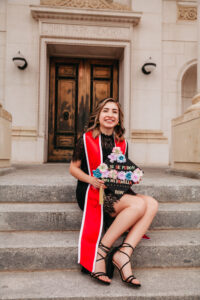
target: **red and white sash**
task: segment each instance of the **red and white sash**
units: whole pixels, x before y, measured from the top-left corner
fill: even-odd
[[[103,205],[99,205],[99,189],[95,189],[92,185],[89,184],[86,193],[85,198],[85,202],[81,227],[79,239],[78,262],[90,272],[94,272],[97,252],[98,247],[101,236],[103,224]],[[88,167],[89,175],[93,176],[92,171],[96,169],[103,161],[103,156],[100,136],[94,139],[92,136],[92,130],[83,135],[83,138],[87,163]],[[127,144],[125,140],[121,142],[115,142],[116,147],[120,147],[123,154],[125,155]]]

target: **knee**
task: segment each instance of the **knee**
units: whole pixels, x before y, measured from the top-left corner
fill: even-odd
[[[147,201],[148,205],[148,209],[151,214],[156,215],[156,214],[158,210],[158,205],[159,207],[158,203],[159,202],[155,199],[151,197],[148,197]]]
[[[137,212],[139,218],[140,216],[140,218],[145,214],[147,207],[147,206],[144,200],[140,198],[139,197],[136,204],[135,202],[133,206],[133,204],[130,204],[130,208],[131,208],[135,211],[133,212]]]

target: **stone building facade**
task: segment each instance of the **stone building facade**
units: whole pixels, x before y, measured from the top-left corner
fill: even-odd
[[[118,97],[123,109],[126,134],[129,144],[130,157],[139,164],[149,166],[171,166],[176,168],[200,170],[200,139],[199,134],[200,118],[199,109],[200,73],[198,61],[200,57],[200,45],[199,25],[197,14],[199,1],[157,0],[126,0],[122,1],[88,0],[0,0],[0,7],[0,157],[0,164],[5,167],[12,163],[44,163],[50,161],[69,161],[74,143],[82,130],[94,103],[102,96],[113,96]],[[13,58],[19,57],[19,50],[29,65],[21,71],[14,63]],[[149,74],[144,74],[141,68],[148,62],[156,64],[155,69]]]

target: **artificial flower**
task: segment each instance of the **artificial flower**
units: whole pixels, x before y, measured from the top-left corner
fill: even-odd
[[[112,151],[113,153],[117,154],[121,154],[122,152],[120,147],[114,147]]]
[[[128,172],[126,172],[125,176],[126,180],[131,180],[132,174],[132,172],[130,171]]]
[[[108,166],[104,163],[103,163],[99,165],[98,168],[102,174],[104,172],[108,169]]]
[[[93,170],[93,173],[94,177],[99,178],[101,178],[102,175],[99,169],[98,168],[95,170]]]
[[[119,171],[121,172],[118,172],[117,178],[121,180],[125,180],[125,174],[127,174],[123,171]]]
[[[109,178],[116,179],[117,179],[117,174],[118,174],[116,170],[111,170],[109,173]]]
[[[117,156],[115,153],[110,153],[112,154],[108,155],[108,159],[109,158],[111,163],[113,163],[115,160],[116,162]]]
[[[126,159],[124,155],[123,154],[119,154],[118,156],[117,154],[117,162],[121,163],[125,163],[126,161]]]
[[[131,180],[135,183],[139,181],[140,177],[137,173],[133,172],[131,178]]]
[[[109,174],[109,172],[110,171],[106,170],[105,171],[100,174],[102,174],[102,178],[108,178]]]

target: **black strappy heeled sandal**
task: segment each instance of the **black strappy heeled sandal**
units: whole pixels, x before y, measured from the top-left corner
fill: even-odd
[[[107,276],[108,277],[107,273],[103,272],[90,272],[86,269],[83,266],[81,271],[84,273],[89,274],[90,274],[91,277],[97,280],[101,283],[106,285],[110,285],[110,282],[105,281],[100,279],[99,277],[103,276]],[[96,264],[98,261],[105,260],[106,260],[106,259],[108,252],[109,254],[110,248],[106,246],[101,243],[100,242],[99,247],[105,254],[106,252],[106,254],[104,257],[101,253],[97,252],[97,253],[100,257],[100,258],[96,260]],[[105,261],[105,266],[107,265]]]
[[[119,248],[131,247],[134,252],[134,248],[129,244],[127,243],[123,243],[119,246],[114,248],[113,249],[110,253],[107,262],[107,273],[109,278],[113,278],[114,268],[115,267],[117,268],[120,274],[121,279],[123,282],[128,284],[134,287],[139,287],[142,285],[139,283],[137,284],[132,282],[133,279],[137,279],[136,278],[133,274],[129,276],[125,279],[123,277],[122,269],[129,263],[131,263],[130,258],[130,256]],[[114,254],[118,251],[124,254],[128,257],[128,260],[120,269],[117,265],[113,260],[113,258]]]

